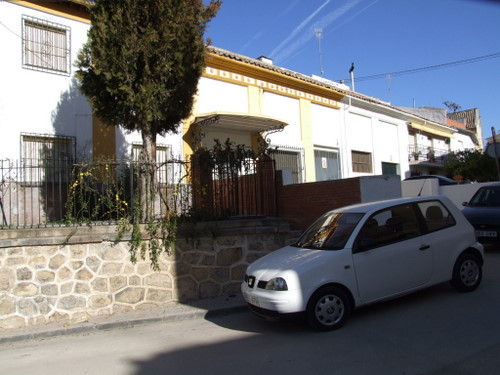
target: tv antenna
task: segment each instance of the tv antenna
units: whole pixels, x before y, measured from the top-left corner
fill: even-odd
[[[319,61],[320,63],[320,74],[323,78],[324,75],[323,64],[323,56],[322,51],[321,40],[323,36],[323,29],[321,28],[316,28],[315,31],[315,35],[318,40]]]

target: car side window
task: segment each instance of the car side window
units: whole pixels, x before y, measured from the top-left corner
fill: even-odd
[[[424,218],[425,223],[427,227],[427,232],[433,232],[449,227],[453,226],[456,224],[455,220],[449,211],[443,206],[441,202],[437,201],[428,201],[424,202],[419,202],[417,205]]]
[[[358,235],[355,245],[355,252],[360,252],[413,238],[422,234],[418,222],[416,214],[411,204],[404,204],[385,209],[374,214],[365,222]]]

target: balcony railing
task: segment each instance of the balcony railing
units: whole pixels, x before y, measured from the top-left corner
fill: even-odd
[[[416,161],[421,162],[419,161],[435,162],[439,163],[442,162],[444,156],[450,153],[449,149],[434,148],[430,148],[426,145],[415,145],[408,145],[408,161]]]

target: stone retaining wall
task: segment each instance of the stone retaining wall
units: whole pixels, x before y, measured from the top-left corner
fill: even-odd
[[[206,223],[184,227],[179,235],[175,249],[171,255],[163,254],[160,259],[161,272],[153,271],[148,261],[130,262],[127,242],[115,243],[116,228],[112,226],[65,228],[50,228],[27,230],[0,230],[0,329],[5,329],[65,321],[69,324],[88,320],[92,316],[112,314],[159,306],[174,301],[186,301],[238,292],[248,264],[261,256],[290,242],[292,234],[286,221],[265,219]]]

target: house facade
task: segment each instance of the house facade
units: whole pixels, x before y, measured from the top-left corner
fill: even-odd
[[[192,118],[185,121],[183,129],[186,153],[201,146],[210,148],[216,138],[222,143],[228,138],[233,142],[246,145],[258,151],[264,141],[265,146],[272,151],[271,155],[276,161],[277,169],[284,171],[285,180],[291,183],[312,182],[369,175],[390,174],[404,174],[408,170],[406,114],[398,109],[387,104],[349,91],[347,86],[315,77],[310,77],[275,66],[269,59],[253,59],[214,47],[210,47],[205,71],[200,81],[198,95]],[[200,133],[204,136],[197,139],[195,135]]]
[[[461,122],[456,121],[450,118],[446,109],[429,107],[413,108],[407,108],[399,107],[406,112],[416,116],[408,119],[408,157],[410,161],[410,176],[419,175],[442,174],[442,167],[444,159],[449,153],[467,149],[482,149],[481,133],[478,134],[475,128],[468,128]]]
[[[430,148],[443,153],[457,149],[475,147],[470,129],[460,129],[446,124],[446,119],[428,119],[421,113],[398,107],[352,91],[347,86],[317,77],[311,77],[276,66],[267,58],[254,59],[214,47],[208,47],[207,65],[199,84],[196,102],[191,116],[182,123],[180,134],[158,137],[159,161],[174,156],[186,159],[199,147],[212,148],[216,139],[223,143],[228,140],[259,152],[267,148],[283,173],[285,183],[302,183],[383,174],[400,175],[402,179],[419,170],[412,168],[418,162],[411,157],[415,149]],[[120,128],[105,126],[92,113],[90,106],[78,90],[74,75],[77,53],[86,39],[90,23],[85,0],[61,2],[0,1],[0,35],[6,58],[0,59],[0,124],[2,131],[0,142],[0,159],[19,160],[21,166],[37,164],[40,159],[75,160],[103,157],[129,160],[142,145],[140,133],[125,134]]]

